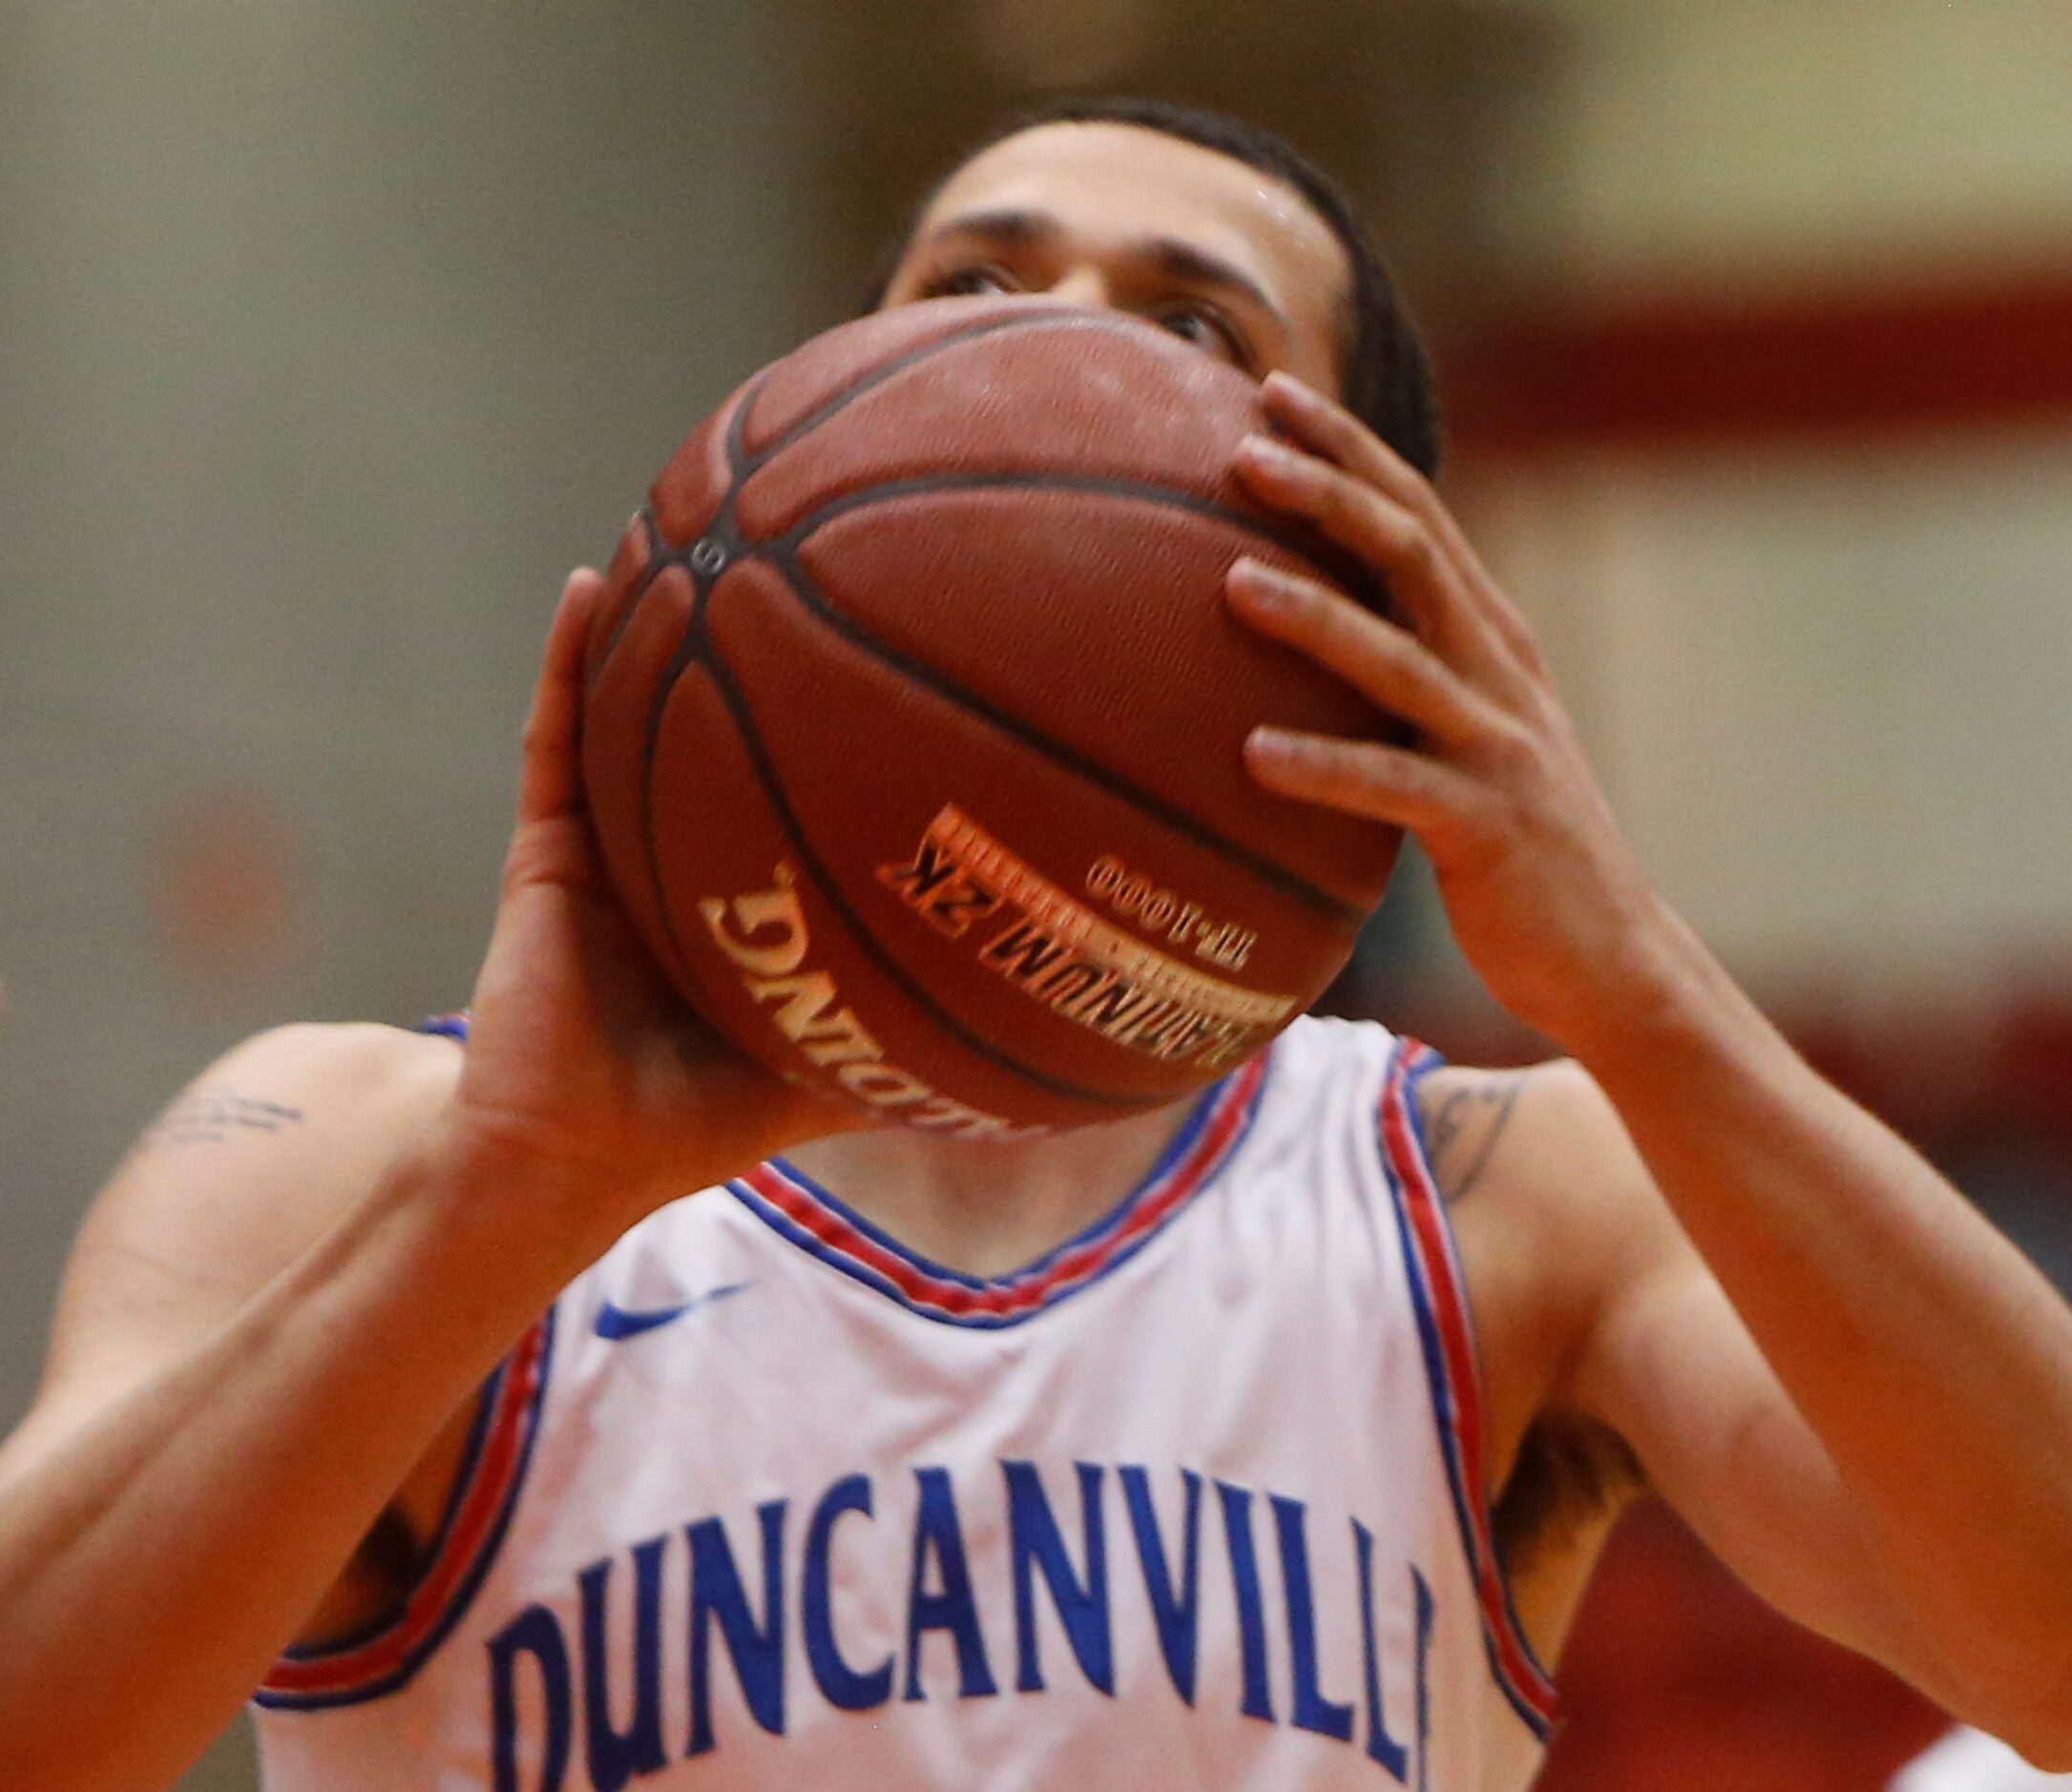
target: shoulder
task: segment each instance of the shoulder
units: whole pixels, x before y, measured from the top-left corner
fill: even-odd
[[[119,1172],[116,1183],[240,1189],[253,1174],[284,1200],[355,1182],[386,1163],[401,1143],[445,1103],[457,1082],[462,1052],[452,1040],[375,1023],[295,1023],[266,1031],[239,1043],[200,1073],[140,1135]],[[299,1180],[291,1189],[281,1173],[291,1164]],[[186,1165],[207,1166],[199,1176],[185,1175]]]
[[[457,1043],[449,1037],[375,1022],[293,1022],[263,1031],[240,1042],[208,1067],[190,1088],[226,1077],[251,1075],[299,1087],[380,1101],[409,1102],[449,1094],[459,1066]]]
[[[1376,1023],[1304,1014],[1274,1038],[1269,1051],[1231,1078],[1232,1086],[1251,1082],[1246,1131],[1251,1163],[1297,1167],[1304,1175],[1333,1178],[1345,1168],[1380,1156],[1390,1105],[1399,1106],[1409,1043]],[[1371,1177],[1377,1190],[1382,1184],[1378,1162]]]
[[[82,1222],[61,1286],[42,1386],[31,1413],[3,1448],[17,1463],[57,1447],[73,1428],[227,1320],[370,1190],[389,1161],[448,1099],[457,1079],[461,1053],[451,1041],[378,1025],[297,1024],[270,1030],[234,1046],[202,1071],[143,1129]],[[466,1413],[458,1417],[372,1537],[325,1603],[323,1614],[366,1615],[393,1589],[379,1552],[424,1501],[434,1499],[450,1479],[465,1434]]]
[[[94,1383],[116,1376],[225,1316],[309,1244],[365,1193],[411,1135],[427,1123],[452,1092],[461,1055],[452,1042],[375,1024],[296,1024],[269,1030],[235,1046],[203,1070],[143,1128],[81,1224],[62,1286],[52,1345],[51,1383]]]
[[[1487,1422],[1484,1490],[1517,1609],[1537,1647],[1551,1659],[1566,1634],[1594,1564],[1621,1510],[1644,1482],[1641,1464],[1627,1442],[1574,1398],[1574,1377],[1617,1293],[1679,1244],[1681,1237],[1608,1099],[1581,1066],[1559,1060],[1522,1070],[1434,1069],[1418,1084],[1415,1097],[1434,1177],[1446,1202],[1475,1318]]]
[[[328,1023],[298,1022],[268,1029],[235,1044],[196,1074],[136,1135],[117,1175],[182,1145],[250,1145],[266,1136],[289,1144],[348,1125],[363,1133],[430,1112],[450,1094],[459,1073],[461,1051],[451,1039],[370,1022]]]
[[[90,1216],[81,1241],[88,1244],[98,1230],[177,1207],[193,1222],[212,1207],[262,1205],[269,1212],[309,1203],[320,1207],[387,1161],[407,1136],[429,1118],[450,1094],[458,1074],[461,1052],[451,1041],[374,1023],[298,1023],[268,1030],[235,1045],[199,1073],[141,1130]]]
[[[193,1078],[139,1134],[91,1215],[82,1243],[100,1226],[175,1204],[189,1214],[221,1203],[245,1204],[262,1193],[270,1211],[305,1202],[324,1207],[331,1195],[375,1171],[450,1097],[459,1073],[460,1052],[451,1041],[383,1025],[296,1023],[259,1033],[231,1048]]]
[[[284,1138],[329,1137],[345,1129],[366,1138],[429,1116],[451,1093],[458,1076],[462,1052],[452,1039],[376,1023],[301,1023],[272,1028],[237,1044],[201,1071],[140,1136],[131,1156],[174,1142],[168,1135],[179,1133],[214,1134],[213,1142],[235,1142],[248,1134],[273,1133]]]
[[[1683,1246],[1681,1234],[1610,1102],[1585,1069],[1560,1059],[1524,1069],[1484,1070],[1440,1066],[1418,1080],[1415,1100],[1434,1180],[1446,1201],[1475,1311],[1500,1458],[1507,1462],[1533,1423],[1562,1401],[1567,1376],[1617,1293]]]
[[[1581,1243],[1618,1247],[1592,1266],[1592,1280],[1620,1273],[1639,1251],[1652,1250],[1672,1221],[1614,1106],[1586,1070],[1569,1059],[1520,1068],[1485,1070],[1439,1064],[1415,1082],[1415,1106],[1434,1182],[1460,1225],[1473,1209],[1503,1208],[1506,1226],[1544,1277],[1562,1280]]]

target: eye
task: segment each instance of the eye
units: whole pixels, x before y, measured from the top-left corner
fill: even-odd
[[[921,286],[919,296],[925,298],[951,296],[977,296],[1011,293],[1019,290],[1012,276],[999,267],[989,263],[950,269],[930,277]]]
[[[1240,366],[1249,368],[1252,358],[1247,344],[1236,328],[1213,308],[1193,302],[1154,313],[1150,320],[1168,331]]]

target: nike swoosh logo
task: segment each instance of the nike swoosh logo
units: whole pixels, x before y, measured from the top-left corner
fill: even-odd
[[[621,1341],[669,1323],[697,1308],[754,1285],[752,1280],[711,1288],[677,1305],[662,1308],[639,1310],[622,1308],[607,1298],[599,1308],[595,1323],[596,1335],[607,1341]]]

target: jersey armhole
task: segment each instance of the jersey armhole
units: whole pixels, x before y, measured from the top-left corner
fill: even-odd
[[[555,1314],[551,1308],[524,1336],[485,1383],[462,1465],[426,1559],[399,1610],[366,1631],[320,1645],[286,1649],[253,1696],[253,1702],[267,1710],[310,1711],[370,1701],[404,1688],[465,1615],[492,1564],[514,1511],[536,1438],[552,1357]]]
[[[1449,1219],[1434,1175],[1416,1097],[1418,1083],[1445,1060],[1413,1039],[1396,1041],[1384,1073],[1377,1115],[1380,1154],[1398,1225],[1443,1463],[1466,1558],[1475,1585],[1486,1651],[1496,1684],[1517,1716],[1541,1741],[1547,1740],[1558,1714],[1558,1698],[1550,1676],[1533,1650],[1518,1617],[1494,1542],[1493,1513],[1484,1490],[1485,1442],[1480,1364],[1466,1282]]]

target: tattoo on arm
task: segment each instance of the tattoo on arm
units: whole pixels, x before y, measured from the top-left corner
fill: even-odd
[[[1434,1172],[1449,1203],[1463,1200],[1480,1177],[1511,1118],[1524,1083],[1524,1073],[1480,1077],[1447,1094],[1430,1117],[1427,1127],[1428,1147]]]
[[[191,1092],[177,1098],[144,1133],[138,1142],[138,1151],[189,1144],[220,1142],[240,1131],[277,1133],[303,1120],[304,1116],[301,1109],[224,1091]]]

